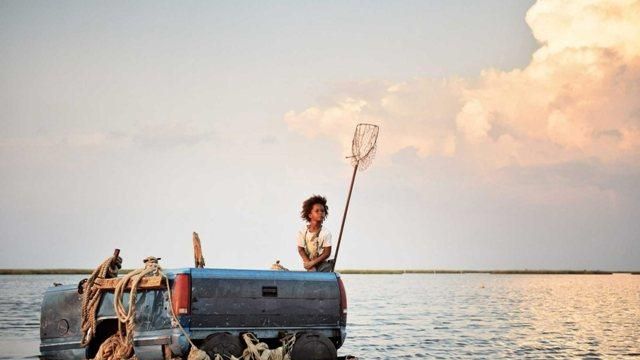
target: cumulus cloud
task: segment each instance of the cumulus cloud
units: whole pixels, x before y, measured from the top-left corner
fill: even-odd
[[[354,124],[361,122],[369,122],[381,125],[382,136],[378,153],[387,156],[407,148],[414,148],[420,157],[441,156],[458,158],[485,169],[495,169],[510,166],[542,166],[566,162],[597,161],[602,163],[623,162],[640,163],[640,1],[622,0],[592,1],[541,0],[528,10],[526,20],[540,45],[525,68],[508,71],[485,69],[476,78],[416,79],[400,83],[369,82],[345,91],[339,90],[327,104],[285,114],[284,118],[290,129],[310,137],[331,136],[344,145],[347,153]]]
[[[345,146],[345,151],[350,150],[351,137],[356,124],[364,122],[383,125],[384,141],[379,142],[379,154],[392,154],[408,147],[414,147],[421,156],[433,154],[452,156],[456,150],[455,124],[450,116],[460,107],[464,81],[456,79],[416,79],[406,82],[393,84],[386,82],[366,82],[345,91],[337,88],[338,95],[326,106],[312,107],[300,112],[289,111],[284,117],[290,128],[309,137],[323,136],[334,137]]]

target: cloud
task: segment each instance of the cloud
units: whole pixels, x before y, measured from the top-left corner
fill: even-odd
[[[128,146],[131,142],[130,138],[121,133],[92,131],[93,132],[73,132],[18,137],[0,137],[0,148],[11,149],[53,148],[58,147],[81,148],[116,147]]]
[[[456,134],[455,123],[451,121],[451,116],[460,106],[460,99],[464,85],[463,81],[456,79],[435,80],[431,79],[417,79],[410,81],[393,84],[386,82],[368,82],[359,84],[355,87],[349,87],[347,92],[337,86],[336,90],[339,94],[330,105],[319,107],[311,107],[301,112],[290,111],[283,117],[291,129],[309,137],[325,136],[334,138],[344,145],[345,154],[350,151],[351,138],[356,124],[364,122],[382,125],[383,137],[379,143],[379,153],[389,155],[408,147],[414,147],[422,157],[434,154],[450,156],[454,154],[456,149]]]
[[[378,155],[387,157],[407,148],[414,148],[420,157],[446,156],[488,172],[505,167],[537,167],[574,162],[623,163],[640,164],[640,1],[617,0],[605,1],[572,1],[540,0],[528,10],[526,20],[540,45],[525,68],[508,71],[487,68],[474,78],[414,79],[402,83],[368,82],[345,88],[336,87],[334,95],[324,104],[286,113],[284,119],[290,129],[310,137],[324,136],[333,138],[343,144],[345,153],[349,151],[350,139],[355,123],[370,122],[382,126]]]
[[[143,147],[164,149],[169,148],[186,146],[186,147],[209,141],[213,138],[214,134],[213,130],[208,130],[192,122],[163,122],[144,127],[133,136],[133,141]]]
[[[137,145],[143,148],[163,149],[177,147],[186,147],[209,141],[215,136],[214,131],[190,122],[164,122],[150,125],[137,129],[133,129],[127,132],[101,131],[66,131],[54,133],[17,137],[0,137],[0,148],[11,149],[28,149],[67,148],[71,149],[108,148],[122,148]]]

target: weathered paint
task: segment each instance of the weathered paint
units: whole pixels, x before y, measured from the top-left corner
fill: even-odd
[[[344,324],[340,324],[340,296],[335,273],[323,273],[313,272],[183,268],[165,271],[170,280],[177,274],[190,274],[192,278],[192,314],[179,316],[180,322],[195,342],[215,332],[226,332],[237,334],[251,332],[263,340],[277,340],[284,334],[307,330],[313,330],[324,334],[340,347],[346,335]],[[84,359],[86,350],[80,347],[80,323],[81,295],[77,293],[77,285],[50,287],[44,295],[41,319],[41,354],[48,359]],[[138,293],[136,304],[136,329],[134,340],[136,354],[143,360],[157,358],[163,345],[169,346],[176,355],[188,352],[188,343],[178,328],[172,327],[167,290],[143,290]],[[100,303],[97,318],[98,322],[115,319],[112,292],[106,292]],[[128,293],[124,294],[124,304],[128,304]]]

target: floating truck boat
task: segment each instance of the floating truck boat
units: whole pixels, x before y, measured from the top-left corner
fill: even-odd
[[[42,305],[40,352],[45,359],[93,359],[106,360],[136,358],[142,360],[161,359],[218,360],[222,359],[263,360],[269,349],[276,348],[268,360],[337,360],[337,352],[346,338],[347,297],[340,275],[334,272],[357,170],[366,170],[374,157],[379,128],[371,124],[358,124],[353,137],[351,162],[354,168],[342,220],[335,254],[328,272],[272,271],[223,269],[206,269],[198,235],[193,237],[195,268],[161,270],[155,257],[145,258],[145,267],[118,279],[117,272],[122,261],[117,248],[113,256],[98,267],[91,277],[76,286],[54,286],[46,291]]]
[[[337,359],[337,351],[346,339],[347,298],[340,274],[333,272],[317,272],[188,268],[163,271],[169,281],[170,292],[159,283],[141,283],[136,295],[133,341],[135,356],[140,360],[186,358],[191,344],[173,319],[172,312],[195,345],[209,354],[212,360],[216,354],[240,357],[246,345],[242,340],[242,335],[249,333],[272,348],[281,345],[281,340],[295,334],[296,340],[290,353],[292,360]],[[96,330],[86,348],[81,345],[83,334],[81,328],[82,286],[71,285],[50,287],[45,293],[41,312],[41,356],[46,359],[93,359],[104,341],[118,332],[118,318],[114,309],[114,292],[109,288],[108,279],[103,279],[104,290],[95,314]],[[123,303],[128,303],[130,292],[123,294]]]

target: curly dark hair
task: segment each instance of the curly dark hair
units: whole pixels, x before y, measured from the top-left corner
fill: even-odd
[[[319,204],[323,205],[325,212],[325,218],[329,213],[329,209],[327,205],[327,200],[325,197],[318,195],[314,195],[304,201],[302,205],[302,209],[300,214],[302,219],[309,222],[309,216],[314,205]]]

